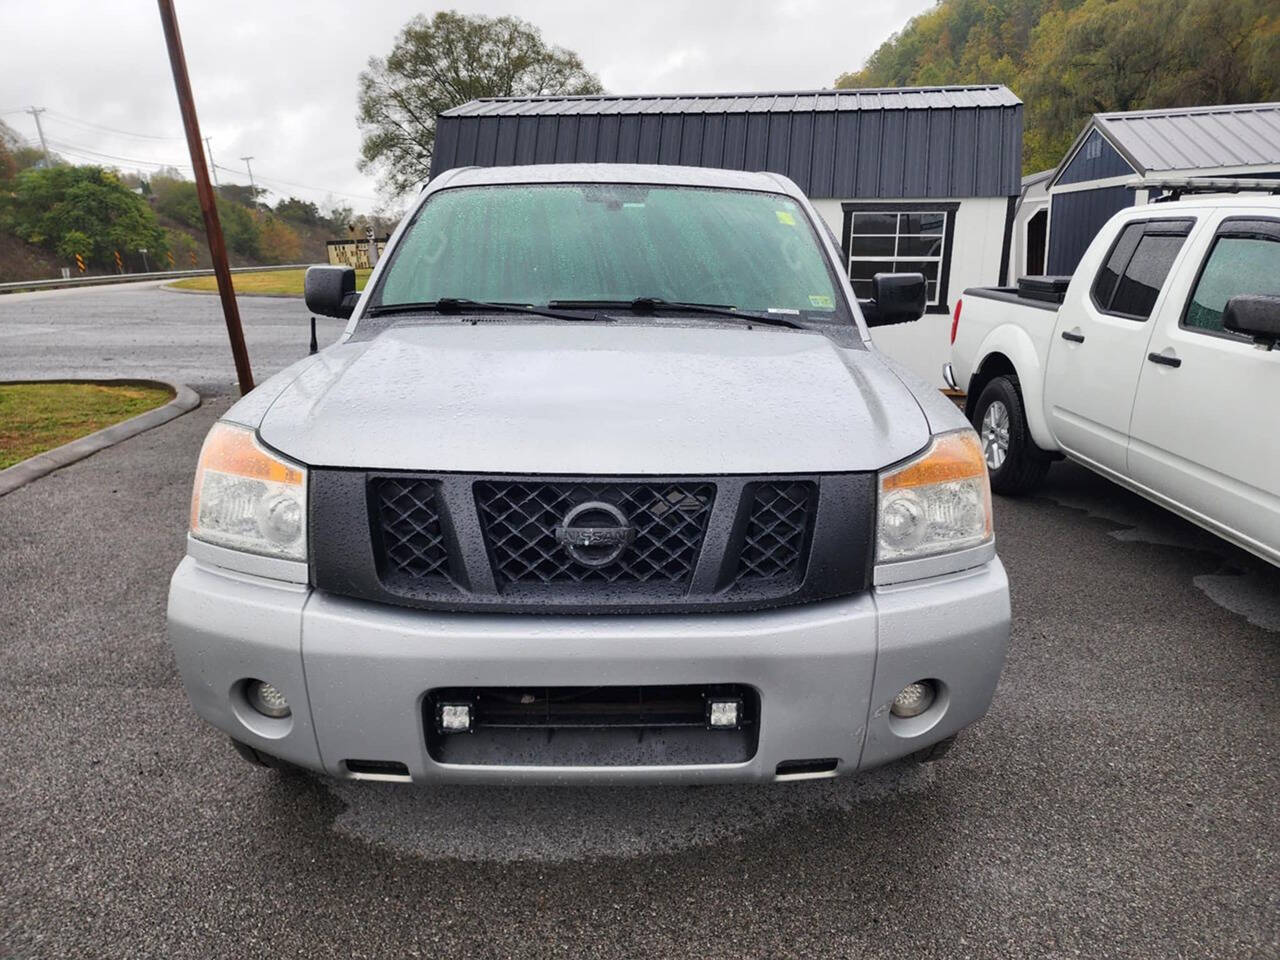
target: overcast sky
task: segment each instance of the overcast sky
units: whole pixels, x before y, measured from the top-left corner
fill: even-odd
[[[251,154],[255,179],[275,194],[295,194],[322,204],[338,199],[364,211],[379,203],[374,179],[356,171],[360,136],[355,120],[356,78],[370,56],[389,53],[399,28],[414,14],[452,8],[471,13],[519,15],[539,27],[546,41],[575,50],[611,93],[795,90],[830,86],[837,74],[860,66],[875,47],[933,0],[656,0],[613,4],[572,0],[458,2],[439,7],[400,1],[176,0],[203,135],[209,136],[222,181],[247,182],[241,157]],[[165,162],[190,170],[156,5],[148,0],[32,3],[28,0],[0,0],[0,119],[34,142],[37,132],[26,106],[47,107],[41,118],[51,147],[77,162],[98,162],[146,170]]]

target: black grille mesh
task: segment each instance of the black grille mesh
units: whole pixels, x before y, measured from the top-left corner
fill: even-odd
[[[385,570],[393,579],[405,577],[416,580],[448,576],[448,550],[441,526],[437,483],[432,480],[388,478],[375,478],[371,484],[372,500],[381,531]]]
[[[767,580],[784,577],[798,580],[803,564],[803,548],[809,524],[814,488],[811,482],[765,482],[753,485],[751,510],[743,541],[736,578],[736,582]]]
[[[684,583],[691,577],[707,525],[715,490],[713,484],[669,482],[627,483],[539,482],[480,482],[475,485],[477,507],[498,584],[606,583]],[[617,506],[635,528],[634,538],[617,559],[603,566],[591,567],[576,561],[556,539],[555,530],[571,508],[594,500]]]

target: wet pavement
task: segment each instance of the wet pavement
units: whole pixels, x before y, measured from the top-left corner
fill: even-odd
[[[188,708],[163,632],[167,578],[182,555],[191,475],[202,434],[229,402],[230,358],[212,375],[225,335],[193,294],[127,291],[159,317],[101,343],[81,318],[28,315],[0,296],[0,377],[25,364],[48,370],[61,347],[70,360],[120,353],[156,370],[180,355],[207,398],[203,408],[0,499],[0,957],[455,956],[1264,957],[1280,956],[1280,572],[1075,466],[1055,465],[1042,496],[996,502],[999,549],[1011,576],[1015,616],[1010,656],[991,712],[940,764],[891,766],[859,778],[768,786],[577,789],[419,789],[251,769]],[[264,374],[305,352],[305,315],[294,301],[246,301],[246,324]],[[62,334],[13,334],[15,324],[56,327]],[[187,320],[171,317],[172,300],[196,301]]]

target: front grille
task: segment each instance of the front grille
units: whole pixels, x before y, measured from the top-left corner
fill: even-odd
[[[804,558],[803,550],[808,531],[815,485],[809,482],[761,482],[751,486],[752,505],[742,544],[736,578],[738,582],[780,578],[799,579]]]
[[[869,588],[871,580],[877,477],[871,472],[795,476],[739,475],[648,477],[440,474],[314,468],[309,475],[308,517],[311,583],[329,594],[412,607],[446,611],[631,614],[754,610],[852,595]]]
[[[415,581],[447,576],[448,552],[441,523],[437,483],[430,480],[381,477],[370,482],[371,507],[378,521],[376,526],[380,534],[383,560],[382,565],[384,577],[395,580],[405,579]]]
[[[653,582],[679,584],[687,582],[696,564],[715,493],[712,484],[657,483],[509,482],[483,482],[476,485],[476,501],[496,580],[502,584],[647,583]],[[583,561],[559,540],[556,532],[574,507],[593,503],[612,504],[633,527],[632,538],[611,561],[596,566]]]

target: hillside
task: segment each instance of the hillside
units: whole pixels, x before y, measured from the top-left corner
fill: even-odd
[[[1000,82],[1009,86],[1026,102],[1024,168],[1027,173],[1056,165],[1091,113],[1191,105],[1280,100],[1280,9],[1274,0],[941,0],[936,7],[917,17],[875,51],[862,69],[838,77],[838,87],[894,86]]]

